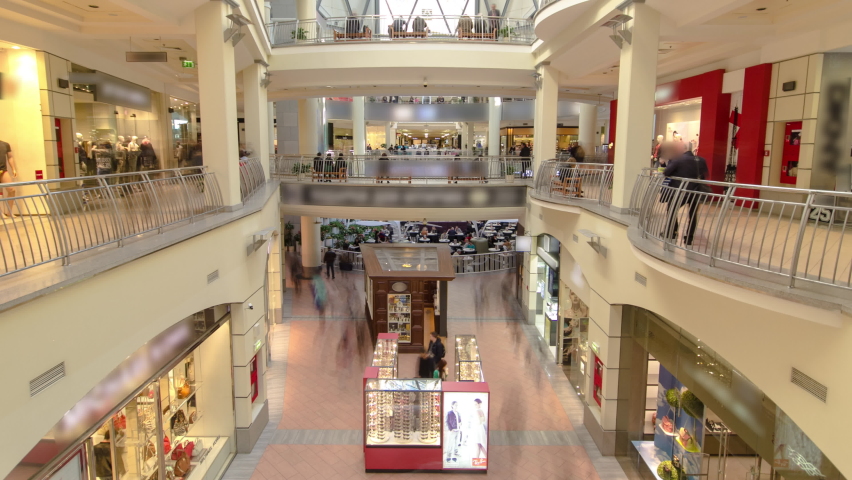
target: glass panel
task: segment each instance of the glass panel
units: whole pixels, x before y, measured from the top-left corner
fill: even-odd
[[[475,336],[471,335],[458,335],[456,338],[456,381],[484,382],[484,376],[482,370],[482,366]]]
[[[377,249],[376,254],[383,271],[438,271],[438,266],[437,249],[427,248],[391,248],[386,249]]]
[[[441,381],[437,379],[409,379],[403,380],[371,379],[366,383],[365,393],[367,436],[367,445],[387,444],[392,445],[440,445],[441,417]]]

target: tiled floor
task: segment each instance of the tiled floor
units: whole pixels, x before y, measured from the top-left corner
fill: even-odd
[[[269,371],[271,420],[251,454],[237,456],[225,476],[226,480],[354,479],[367,478],[415,478],[436,474],[414,473],[365,473],[362,442],[362,374],[372,351],[363,312],[363,274],[339,271],[335,280],[320,279],[304,280],[297,295],[292,287],[285,293],[282,308],[283,322],[274,328],[272,345],[274,358]],[[514,298],[513,276],[506,273],[460,276],[451,285],[449,301],[449,344],[456,334],[476,334],[491,393],[491,422],[488,477],[507,479],[626,479],[615,458],[601,456],[582,424],[582,405],[546,348],[540,345],[536,330],[517,321],[521,316]],[[414,376],[417,355],[403,355],[400,360],[400,376]],[[318,309],[312,292],[327,290],[327,302]],[[452,478],[482,478],[482,474],[455,474]],[[447,348],[449,365],[453,364],[453,348]]]

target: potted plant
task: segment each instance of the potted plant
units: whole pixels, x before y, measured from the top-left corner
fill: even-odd
[[[506,26],[498,30],[498,38],[499,38],[506,42],[511,41],[511,37],[515,35],[515,28]]]
[[[514,165],[509,164],[511,165],[506,165],[505,178],[506,182],[509,183],[513,183],[514,181],[515,175],[514,177],[515,170]]]
[[[291,39],[296,40],[307,40],[308,36],[308,33],[306,29],[299,27],[297,29],[292,31],[291,34]]]
[[[307,163],[295,163],[292,167],[291,174],[296,176],[298,180],[302,180],[306,174],[310,173],[311,165]]]
[[[289,252],[289,247],[294,246],[295,248],[294,241],[294,237],[293,235],[294,225],[289,221],[284,224],[284,234],[283,238],[285,249],[285,251]]]

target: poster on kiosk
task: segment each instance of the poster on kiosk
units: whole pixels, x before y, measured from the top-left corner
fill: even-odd
[[[488,464],[489,392],[452,392],[445,389],[442,415],[444,438],[443,469],[448,470],[487,470]]]

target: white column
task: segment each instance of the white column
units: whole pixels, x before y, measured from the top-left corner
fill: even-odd
[[[615,152],[614,159],[612,206],[617,209],[628,208],[633,184],[642,167],[647,166],[647,155],[639,154],[648,150],[649,140],[653,128],[660,21],[660,13],[644,3],[633,3],[625,13],[632,16],[633,39],[632,45],[625,42],[621,51],[620,60]]]
[[[269,107],[267,99],[267,90],[260,85],[264,74],[264,67],[260,64],[254,63],[242,71],[246,143],[248,149],[252,151],[252,156],[260,159],[267,179],[269,175]]]
[[[464,122],[461,125],[461,142],[460,149],[463,151],[467,150],[471,150],[472,147],[470,143],[471,139],[470,139],[468,127],[468,123]]]
[[[297,16],[299,20],[316,20],[316,8],[317,2],[314,0],[297,0],[296,3],[297,12]]]
[[[365,111],[365,97],[362,96],[358,97],[353,97],[352,114],[354,154],[357,155],[365,155],[366,151],[366,134]]]
[[[489,156],[498,156],[501,154],[500,149],[500,125],[502,117],[502,97],[492,97],[489,101],[489,117],[487,141],[488,153]]]
[[[533,171],[537,171],[541,162],[554,158],[556,153],[556,136],[558,93],[558,73],[555,68],[546,63],[538,67],[538,73],[542,76],[539,80],[540,86],[536,93],[535,106],[533,155],[534,155]]]
[[[302,155],[316,155],[318,152],[322,154],[325,150],[322,146],[322,137],[319,126],[321,121],[320,103],[314,98],[298,100],[298,120],[299,142],[299,153]]]
[[[315,268],[321,266],[321,249],[322,243],[320,229],[321,223],[321,218],[315,217],[301,216],[301,256],[303,268]]]
[[[592,157],[595,147],[600,139],[595,139],[598,135],[597,126],[597,106],[593,104],[580,103],[579,116],[579,142],[585,152],[586,156]]]
[[[195,10],[196,36],[200,98],[200,104],[204,105],[205,119],[203,125],[204,151],[204,164],[216,175],[225,205],[235,205],[241,203],[238,156],[239,148],[237,121],[236,77],[233,44],[223,41],[224,32],[230,25],[230,21],[224,17],[231,12],[231,8],[222,2],[207,2]]]
[[[268,102],[267,107],[268,127],[267,131],[268,139],[268,146],[270,155],[274,155],[276,152],[275,143],[276,145],[275,120],[275,102]]]

